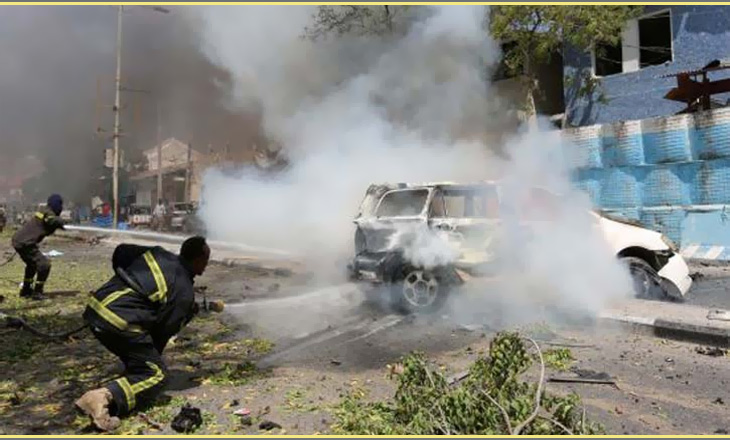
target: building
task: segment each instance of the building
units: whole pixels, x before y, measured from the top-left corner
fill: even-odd
[[[157,195],[158,161],[158,147],[156,146],[143,151],[142,160],[136,167],[136,171],[131,174],[129,178],[132,184],[135,204],[145,206],[153,206],[160,197],[171,203],[193,201],[199,201],[203,170],[209,165],[206,155],[192,148],[187,144],[172,137],[162,142],[161,152],[162,156],[161,164],[162,176],[162,195]]]
[[[24,196],[23,188],[24,184],[41,175],[45,169],[40,160],[34,156],[26,156],[18,158],[4,157],[0,157],[0,204],[18,204],[32,201],[23,200]]]
[[[564,92],[568,125],[583,126],[629,120],[636,120],[676,114],[686,108],[686,104],[665,99],[667,92],[678,84],[676,78],[663,76],[700,69],[711,61],[730,57],[730,9],[726,6],[652,6],[645,6],[644,15],[627,23],[620,45],[596,47],[589,54],[566,49],[563,70],[565,79],[576,79],[587,70],[601,81],[605,102],[595,93],[589,97],[579,97],[577,91],[578,81],[568,81],[577,87],[566,86]],[[727,105],[730,94],[712,96],[714,107]],[[712,72],[710,79],[714,81],[730,77],[730,70]]]

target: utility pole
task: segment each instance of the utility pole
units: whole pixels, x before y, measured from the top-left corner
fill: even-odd
[[[192,177],[192,148],[190,143],[188,141],[187,148],[187,162],[185,184],[185,202],[188,203],[191,201],[191,186],[192,186],[190,181]]]
[[[159,97],[156,102],[157,120],[157,199],[159,200],[162,196],[163,189],[162,188],[162,149],[161,126],[161,122],[160,117],[161,117]]]
[[[116,67],[115,84],[115,100],[114,109],[115,115],[114,120],[113,143],[113,228],[117,230],[118,226],[119,194],[119,148],[120,126],[120,109],[121,79],[121,60],[122,38],[122,27],[123,5],[118,6],[117,29]]]

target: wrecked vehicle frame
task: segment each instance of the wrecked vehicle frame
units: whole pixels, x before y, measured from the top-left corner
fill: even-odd
[[[355,255],[348,267],[351,279],[385,287],[392,306],[405,313],[431,311],[437,309],[454,286],[460,285],[472,278],[497,275],[496,268],[499,229],[504,222],[500,212],[507,209],[503,203],[500,184],[491,180],[472,184],[450,182],[414,184],[403,183],[370,185],[355,219]],[[677,247],[663,234],[642,227],[627,219],[617,218],[589,211],[590,222],[601,230],[602,236],[628,270],[634,283],[634,292],[638,298],[670,300],[681,300],[692,284],[689,270]],[[408,257],[408,246],[420,246],[408,237],[409,232],[419,227],[440,235],[458,246],[459,256],[448,261],[432,261],[424,265]],[[556,209],[559,196],[540,188],[531,188],[529,200],[540,208]],[[520,219],[518,229],[528,241],[532,233],[531,226],[545,220]],[[527,211],[534,209],[531,204]]]

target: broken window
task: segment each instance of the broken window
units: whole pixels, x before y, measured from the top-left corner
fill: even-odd
[[[615,44],[597,43],[594,50],[595,66],[595,76],[604,76],[622,73],[623,71],[623,54],[621,42]]]
[[[641,68],[653,65],[658,65],[672,61],[672,47],[671,16],[670,11],[666,11],[639,19],[639,64]]]
[[[392,217],[415,216],[419,215],[423,212],[429,192],[425,189],[419,190],[399,190],[386,193],[383,197],[377,209],[377,217]]]
[[[493,191],[448,190],[439,193],[433,198],[430,210],[431,217],[470,218],[496,218],[499,216],[497,194]]]

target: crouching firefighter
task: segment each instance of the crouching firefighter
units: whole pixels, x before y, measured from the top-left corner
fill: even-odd
[[[63,209],[63,198],[57,194],[53,194],[47,200],[47,205],[43,207],[12,236],[12,246],[26,265],[23,283],[20,293],[20,297],[38,300],[44,299],[44,285],[49,276],[51,268],[50,260],[40,252],[39,245],[47,236],[51,235],[58,229],[64,229],[63,221],[59,217]]]
[[[114,430],[119,424],[120,418],[128,415],[141,400],[148,400],[156,395],[164,386],[167,370],[161,355],[170,338],[178,333],[198,313],[198,306],[195,301],[193,285],[195,277],[204,273],[210,257],[210,249],[203,237],[191,237],[182,244],[179,256],[158,247],[145,247],[123,244],[115,249],[112,260],[115,275],[92,295],[83,315],[93,333],[103,346],[116,355],[124,363],[125,371],[123,376],[101,388],[88,391],[75,402],[76,407],[91,418],[96,427],[104,431]]]

